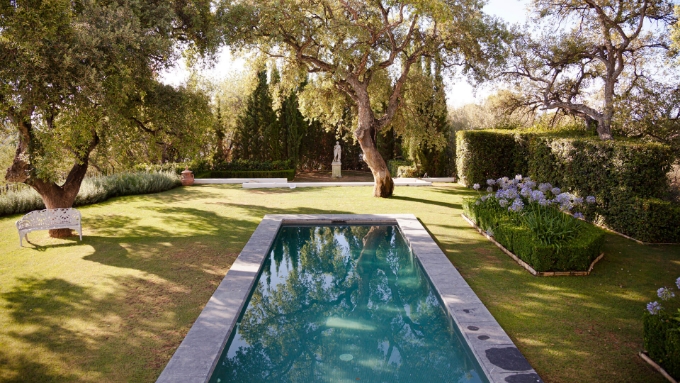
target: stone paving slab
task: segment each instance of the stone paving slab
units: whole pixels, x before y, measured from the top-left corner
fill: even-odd
[[[254,183],[286,183],[289,181],[285,178],[199,178],[194,179],[194,184],[231,184]]]
[[[249,189],[262,188],[289,188],[293,189],[299,187],[347,187],[374,186],[374,182],[343,182],[340,181],[336,182],[301,182],[279,183],[243,183],[243,188]],[[425,181],[417,179],[393,179],[395,186],[432,186],[432,182]]]
[[[156,383],[203,383],[207,382],[229,338],[265,258],[282,224],[397,224],[418,261],[422,266],[468,346],[476,358],[483,372],[491,383],[542,383],[540,378],[495,319],[413,214],[400,214],[372,215],[366,214],[300,214],[296,215],[266,215],[259,225],[158,379]]]

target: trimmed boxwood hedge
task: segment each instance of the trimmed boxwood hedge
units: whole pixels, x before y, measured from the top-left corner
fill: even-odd
[[[483,184],[489,178],[497,179],[503,176],[519,174],[527,175],[527,141],[528,135],[506,130],[473,130],[471,131],[457,131],[456,136],[456,159],[457,173],[460,181],[469,187],[476,183]]]
[[[644,340],[644,347],[650,358],[656,362],[661,366],[672,376],[677,379],[680,378],[680,322],[673,319],[663,311],[655,315],[645,312],[643,316]]]
[[[670,191],[666,174],[670,171],[674,156],[670,147],[661,144],[624,141],[603,141],[595,137],[573,137],[569,138],[543,133],[520,133],[509,131],[457,131],[457,159],[458,173],[466,187],[476,183],[484,184],[486,179],[515,174],[529,175],[538,182],[548,182],[567,191],[583,196],[592,195],[598,199],[597,214],[601,223],[610,228],[644,242],[680,242],[680,206],[666,200]]]
[[[506,217],[500,217],[485,216],[484,211],[477,208],[473,200],[466,200],[463,205],[465,213],[480,227],[494,227],[494,239],[538,272],[561,271],[587,271],[590,265],[599,255],[604,242],[605,235],[602,230],[590,224],[582,225],[580,233],[575,237],[561,245],[558,250],[554,247],[541,245],[532,232],[527,228],[516,224]]]
[[[287,170],[269,170],[258,171],[254,170],[250,171],[220,171],[216,170],[210,171],[206,171],[196,174],[196,178],[287,178],[289,181],[294,179],[295,175],[295,169],[289,169]]]

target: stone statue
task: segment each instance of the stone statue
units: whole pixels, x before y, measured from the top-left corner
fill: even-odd
[[[333,162],[341,162],[341,148],[339,144],[339,141],[336,141],[336,145],[334,147],[334,155]]]

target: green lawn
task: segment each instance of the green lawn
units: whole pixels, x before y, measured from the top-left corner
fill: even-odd
[[[272,213],[413,213],[421,220],[486,305],[546,382],[664,382],[663,378],[638,359],[637,353],[642,347],[641,313],[661,285],[671,286],[680,273],[680,246],[646,247],[613,235],[607,235],[604,258],[589,277],[532,277],[460,219],[462,197],[472,193],[457,186],[441,186],[429,188],[397,188],[394,199],[375,199],[367,187],[281,190],[245,190],[238,186],[205,186],[177,189],[154,195],[115,198],[104,203],[80,208],[83,215],[84,241],[50,239],[45,231],[29,234],[30,246],[20,249],[14,223],[19,216],[0,218],[0,382],[154,382],[264,214]]]

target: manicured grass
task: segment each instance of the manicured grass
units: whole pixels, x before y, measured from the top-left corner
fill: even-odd
[[[680,246],[648,247],[608,234],[604,258],[589,277],[532,277],[460,219],[462,197],[473,193],[459,187],[442,185],[430,188],[398,188],[393,199],[374,199],[369,187],[280,190],[245,190],[238,186],[203,186],[177,189],[152,195],[116,198],[100,204],[80,208],[84,222],[84,241],[50,239],[45,231],[29,234],[30,246],[20,250],[14,222],[19,216],[0,218],[0,382],[154,382],[264,214],[273,213],[412,213],[418,216],[456,266],[546,382],[664,382],[663,378],[644,364],[636,355],[642,347],[642,311],[661,285],[671,286],[680,273]]]

